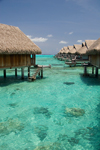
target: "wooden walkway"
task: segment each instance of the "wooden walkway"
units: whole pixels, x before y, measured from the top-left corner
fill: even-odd
[[[28,77],[29,81],[33,81],[36,80],[36,76],[38,75],[42,77],[40,78],[43,78],[43,68],[51,68],[51,65],[45,66],[47,65],[37,65],[34,67],[30,67],[30,69],[35,69],[35,73],[32,75],[34,76]]]
[[[34,72],[33,76],[29,77],[28,79],[32,81],[36,80],[36,77],[38,73],[39,75],[41,71],[41,78],[43,78],[43,68],[42,67],[40,68],[41,67],[37,68],[35,74]]]

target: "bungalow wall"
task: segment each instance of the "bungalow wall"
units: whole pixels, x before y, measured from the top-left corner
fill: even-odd
[[[35,55],[32,55],[32,59],[30,55],[31,54],[13,54],[9,55],[5,54],[0,54],[0,68],[10,68],[17,67],[28,66],[35,65]]]
[[[90,55],[89,59],[90,57],[90,63],[95,66],[99,68],[100,68],[100,55]]]

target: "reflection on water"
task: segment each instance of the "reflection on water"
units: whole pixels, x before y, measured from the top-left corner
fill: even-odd
[[[40,80],[39,76],[35,82],[28,82],[27,77],[27,67],[25,70],[25,80],[22,81],[20,78],[21,73],[19,68],[17,79],[14,75],[14,70],[7,70],[7,78],[3,80],[2,71],[0,71],[0,133],[0,150],[4,150],[5,149],[9,150],[13,149],[18,150],[76,150],[100,150],[100,78],[94,79],[96,78],[82,77],[83,67],[69,67],[65,65],[63,61],[59,61],[50,56],[46,56],[37,57],[37,64],[43,65],[47,65],[51,64],[51,69],[47,68],[44,69],[44,78]]]

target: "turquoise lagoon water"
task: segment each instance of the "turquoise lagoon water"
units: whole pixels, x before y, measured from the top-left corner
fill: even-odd
[[[23,80],[20,79],[20,68],[18,71],[18,77],[14,77],[14,70],[7,70],[7,78],[4,80],[2,71],[0,71],[0,150],[100,150],[100,78],[86,77],[82,76],[83,71],[83,67],[69,67],[61,61],[54,59],[52,55],[37,56],[37,64],[43,65],[47,65],[51,64],[51,69],[47,68],[44,69],[44,76],[42,80],[37,76],[37,80],[33,82],[29,82],[27,79],[27,67],[25,70],[25,79]],[[87,71],[91,72],[91,69]],[[33,73],[31,70],[31,74]]]

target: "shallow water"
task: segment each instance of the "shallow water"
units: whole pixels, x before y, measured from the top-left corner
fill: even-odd
[[[1,101],[0,110],[0,150],[47,150],[100,150],[100,78],[86,77],[82,76],[83,71],[83,67],[69,67],[62,62],[55,59],[51,56],[43,55],[45,56],[37,56],[37,64],[42,65],[47,65],[51,64],[51,69],[47,68],[44,69],[44,76],[42,80],[37,76],[37,80],[33,82],[29,82],[27,79],[27,67],[25,70],[25,79],[23,80],[20,79],[20,68],[18,71],[18,77],[14,77],[14,70],[7,70],[7,78],[5,79],[3,78],[2,71],[0,71],[0,103]],[[91,69],[88,69],[88,72],[91,72]],[[31,74],[33,73],[31,70]]]

